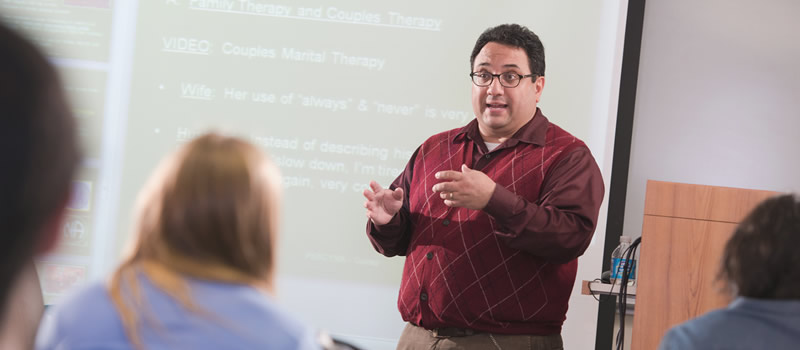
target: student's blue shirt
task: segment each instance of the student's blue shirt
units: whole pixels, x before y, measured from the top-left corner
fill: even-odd
[[[181,304],[158,289],[146,278],[140,278],[142,294],[148,307],[137,311],[140,316],[139,336],[146,350],[168,349],[319,349],[314,331],[296,320],[279,307],[273,300],[253,287],[242,285],[189,280],[193,301],[203,311],[199,313],[185,309]],[[95,282],[48,310],[37,334],[36,349],[78,350],[103,349],[134,349],[125,334],[119,314],[113,305],[106,287],[99,282]]]
[[[800,349],[800,300],[767,300],[747,298],[737,298],[727,308],[713,311],[677,326],[668,331],[661,341],[660,350],[725,349],[731,350],[746,349]]]

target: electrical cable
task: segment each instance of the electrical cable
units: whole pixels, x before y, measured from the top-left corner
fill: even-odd
[[[600,299],[596,296],[599,294],[596,294],[594,290],[590,287],[589,288],[589,293],[596,301],[600,302]],[[596,282],[601,282],[602,284],[602,280],[600,278],[596,278],[590,282],[590,284]]]
[[[619,323],[620,327],[617,333],[616,340],[616,350],[623,350],[624,346],[625,322],[625,315],[627,311],[627,294],[628,281],[633,268],[633,266],[631,258],[636,256],[635,255],[641,242],[641,237],[637,237],[631,244],[622,254],[625,262],[623,268],[620,289],[617,302],[619,317],[620,318]]]

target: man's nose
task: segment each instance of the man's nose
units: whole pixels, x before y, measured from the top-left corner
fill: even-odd
[[[494,77],[494,78],[488,87],[488,91],[487,89],[488,94],[493,95],[501,95],[503,94],[504,88],[500,83],[500,77]]]

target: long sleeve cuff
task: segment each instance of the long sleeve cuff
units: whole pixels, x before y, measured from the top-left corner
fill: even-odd
[[[493,217],[498,223],[502,224],[508,222],[516,213],[515,211],[525,207],[518,203],[522,200],[519,196],[502,186],[497,185],[489,201],[483,211]]]

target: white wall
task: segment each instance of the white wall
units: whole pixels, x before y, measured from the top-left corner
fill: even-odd
[[[800,49],[798,34],[800,30],[800,1],[792,0],[747,1],[743,0],[647,0],[645,10],[623,234],[636,237],[641,235],[646,183],[647,179],[746,188],[800,192],[800,158],[794,154],[800,147]],[[629,350],[632,318],[628,316],[625,347]]]
[[[646,4],[626,203],[624,235],[640,236],[646,181],[650,179],[677,182],[783,191],[800,191],[800,157],[794,154],[800,149],[800,23],[800,0],[747,1],[743,0],[648,0]]]

